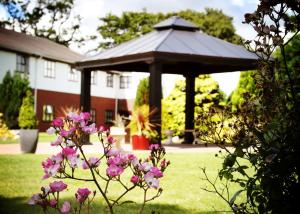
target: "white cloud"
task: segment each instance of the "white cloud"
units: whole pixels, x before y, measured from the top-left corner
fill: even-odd
[[[231,0],[232,4],[238,6],[243,7],[245,5],[245,1],[243,0]]]

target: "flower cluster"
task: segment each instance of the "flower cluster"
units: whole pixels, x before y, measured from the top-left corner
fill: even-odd
[[[170,163],[164,159],[165,151],[161,145],[155,144],[150,146],[151,153],[149,157],[144,160],[138,158],[133,154],[128,153],[114,147],[115,139],[102,127],[97,128],[95,124],[89,122],[90,117],[90,113],[79,113],[81,114],[69,113],[65,119],[57,118],[53,121],[52,126],[47,131],[48,134],[57,134],[57,139],[50,144],[62,148],[59,153],[48,158],[41,163],[45,173],[43,179],[49,178],[82,180],[88,182],[94,182],[99,191],[104,198],[111,213],[113,213],[113,208],[126,193],[135,188],[139,187],[146,193],[149,188],[156,189],[157,193],[150,200],[152,200],[160,195],[162,191],[159,184],[159,180],[163,177],[165,170]],[[28,204],[43,206],[44,210],[48,207],[59,209],[61,213],[67,213],[72,210],[70,202],[65,202],[59,207],[58,203],[59,193],[67,188],[67,185],[60,181],[55,181],[46,188],[42,188],[43,193],[33,195]],[[102,147],[104,152],[95,157],[86,157],[83,148],[87,135],[97,133]],[[107,194],[110,182],[119,182],[124,188],[117,199],[109,198]],[[89,198],[91,191],[86,188],[79,188],[75,195],[76,201],[81,207],[84,203]],[[75,175],[78,170],[90,170],[90,176],[85,178],[78,179]],[[128,179],[128,182],[123,182],[121,178],[125,171],[131,171],[131,175]],[[104,184],[104,188],[100,186],[100,178]],[[144,203],[150,201],[144,197]],[[54,199],[50,199],[49,195],[53,195]],[[105,169],[105,175],[100,168]],[[126,187],[125,183],[129,184]]]

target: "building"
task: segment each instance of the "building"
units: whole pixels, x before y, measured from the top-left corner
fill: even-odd
[[[80,100],[80,88],[81,72],[72,68],[72,65],[77,61],[83,60],[84,56],[74,52],[64,46],[55,43],[47,39],[35,37],[13,31],[0,28],[0,83],[7,71],[14,72],[18,72],[22,75],[28,77],[30,82],[30,86],[33,90],[35,99],[35,107],[39,123],[39,129],[44,132],[49,126],[54,117],[62,116],[67,109],[79,110]],[[124,115],[128,115],[131,109],[139,81],[145,75],[132,75],[132,72],[118,73],[113,71],[108,73],[99,71],[93,71],[91,75],[91,114],[94,121],[98,124],[108,125],[113,119],[116,112]]]

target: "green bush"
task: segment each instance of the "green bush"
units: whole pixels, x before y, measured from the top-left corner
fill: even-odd
[[[34,100],[32,94],[30,90],[29,89],[26,93],[26,97],[23,98],[22,106],[21,106],[18,120],[20,128],[25,129],[35,129],[37,125],[36,114],[35,116],[34,107]]]
[[[22,104],[22,100],[25,95],[26,95],[26,91],[29,90],[29,82],[27,78],[22,78],[17,72],[12,76],[8,70],[2,82],[2,84],[0,84],[0,112],[3,112],[3,117],[5,122],[10,129],[15,129],[19,128],[18,124],[19,110]]]
[[[136,108],[143,105],[149,105],[149,77],[147,77],[143,79],[139,82],[139,84],[137,88],[136,96],[134,104],[134,108]]]

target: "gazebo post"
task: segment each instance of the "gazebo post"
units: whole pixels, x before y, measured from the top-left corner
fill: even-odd
[[[150,89],[149,100],[150,112],[154,111],[153,112],[150,116],[150,123],[153,124],[157,125],[156,128],[156,132],[157,130],[159,137],[158,135],[159,143],[161,143],[161,109],[162,89],[161,81],[162,71],[162,65],[160,62],[154,61],[149,66],[149,70],[150,74],[149,81]]]
[[[89,70],[84,70],[86,69],[82,70],[81,71],[81,90],[80,101],[80,105],[81,111],[88,112],[90,112],[91,102],[91,93],[90,95],[91,87],[91,71]]]
[[[81,85],[80,104],[80,108],[82,112],[90,112],[91,102],[91,92],[90,94],[91,88],[91,72],[92,71],[83,69],[82,71],[81,69]],[[90,136],[88,135],[87,134],[84,138],[84,142],[85,144],[89,144],[90,142]]]
[[[195,76],[191,74],[187,74],[185,75],[186,81],[186,96],[185,115],[185,127],[184,144],[192,144],[193,140],[194,119],[195,97]]]

